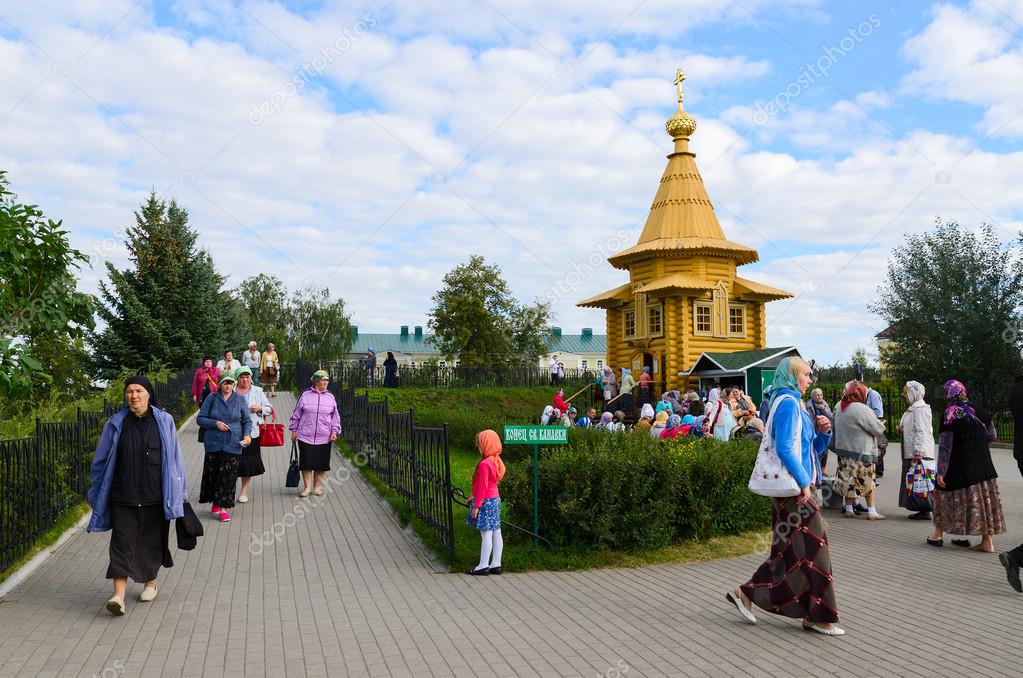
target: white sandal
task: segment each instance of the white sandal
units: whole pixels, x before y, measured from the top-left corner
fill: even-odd
[[[803,624],[802,627],[804,631],[811,632],[815,632],[823,635],[832,636],[842,636],[846,634],[845,630],[837,626],[833,626],[829,629],[824,629],[814,624],[810,625]]]
[[[730,591],[726,593],[726,600],[734,604],[737,609],[749,624],[756,624],[757,622],[756,618],[750,610],[745,607],[740,597],[735,596],[734,592]]]

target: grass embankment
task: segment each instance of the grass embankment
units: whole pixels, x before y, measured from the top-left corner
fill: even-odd
[[[86,514],[90,511],[88,504],[83,502],[67,511],[57,519],[54,527],[38,539],[30,550],[6,570],[0,571],[0,585],[38,554],[55,543],[66,531],[70,529]]]
[[[448,423],[452,485],[470,494],[471,478],[479,457],[474,448],[474,438],[479,429],[492,428],[501,433],[504,424],[535,423],[544,406],[550,403],[553,393],[551,388],[527,388],[433,389],[374,389],[369,392],[372,400],[388,397],[390,411],[415,410],[416,425],[437,426]],[[534,551],[531,537],[506,526],[502,531],[506,540],[502,564],[508,571],[549,570],[563,571],[608,567],[628,567],[713,560],[750,554],[763,546],[767,532],[756,531],[698,541],[685,541],[655,549],[606,550],[560,547],[554,551],[543,546]],[[363,469],[363,473],[395,510],[402,525],[410,525],[422,541],[442,562],[446,562],[447,554],[436,541],[428,527],[415,518],[403,498],[385,485],[370,471]],[[467,509],[454,505],[456,556],[454,571],[463,571],[478,562],[480,540],[478,530],[466,524]],[[508,446],[502,456],[507,464],[522,463],[531,452],[531,446]],[[341,442],[341,450],[351,458],[351,451]]]

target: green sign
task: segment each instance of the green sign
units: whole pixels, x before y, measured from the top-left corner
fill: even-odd
[[[504,444],[560,445],[567,444],[568,427],[562,426],[505,425],[504,430]]]

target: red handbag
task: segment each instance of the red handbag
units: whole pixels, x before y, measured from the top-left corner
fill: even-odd
[[[259,425],[260,433],[260,447],[271,447],[282,446],[284,443],[284,424],[277,423],[275,410],[272,408],[272,423],[263,423]]]

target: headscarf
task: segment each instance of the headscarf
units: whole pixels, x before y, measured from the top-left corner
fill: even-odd
[[[478,447],[484,459],[492,459],[496,467],[497,472],[498,482],[502,480],[505,474],[506,469],[504,464],[500,457],[502,450],[502,446],[500,436],[494,431],[490,429],[486,429],[477,434],[476,441]]]
[[[631,370],[627,368],[623,368],[621,369],[622,375],[623,377],[631,374]]]
[[[756,430],[762,433],[765,431],[765,425],[763,421],[757,417],[751,417],[746,424],[747,428],[751,428]]]
[[[681,423],[682,418],[678,414],[674,414],[669,417],[667,421],[666,430],[672,430],[678,427]]]
[[[688,425],[692,427],[696,422],[696,417],[690,414],[688,414],[681,418],[681,425]]]
[[[666,391],[662,393],[661,400],[665,402],[669,402],[670,392],[671,391]]]
[[[714,388],[709,392],[707,400],[708,403],[718,402],[721,388]]]
[[[610,412],[604,412],[601,416],[600,421],[600,425],[605,427],[612,422],[613,418],[613,414]]]
[[[966,388],[962,383],[956,380],[947,380],[943,387],[947,398],[950,403],[945,412],[943,419],[944,424],[950,424],[957,419],[969,418],[976,418],[976,412],[969,403]]]
[[[910,380],[912,381],[907,381],[905,385],[908,404],[911,405],[923,399],[925,392],[925,388],[920,382]]]
[[[544,408],[540,421],[541,425],[548,425],[549,421],[555,410],[554,410],[553,406],[549,405]]]
[[[655,420],[655,424],[665,425],[671,415],[665,410],[663,410],[657,414]]]
[[[155,406],[155,393],[152,384],[145,375],[138,375],[125,380],[124,391],[126,392],[128,385],[140,385],[146,390],[149,395],[149,406]]]
[[[846,384],[845,392],[842,398],[840,407],[842,411],[845,411],[848,405],[853,402],[866,403],[867,393],[868,393],[866,385],[861,382],[853,381]]]
[[[703,423],[704,423],[707,417],[706,415],[701,415],[695,418],[695,424],[694,428],[698,428],[702,430]]]
[[[622,410],[617,410],[614,412],[613,419],[617,422],[624,422],[625,415]]]
[[[653,407],[648,403],[644,403],[641,408],[640,417],[641,419],[648,418],[653,419],[655,415]]]
[[[801,358],[794,356],[784,358],[776,369],[772,385],[771,406],[778,395],[781,389],[790,389],[799,392],[797,376],[798,372],[806,363]]]
[[[651,372],[651,368],[648,366],[644,366],[643,368],[643,372],[647,374],[650,374]]]

